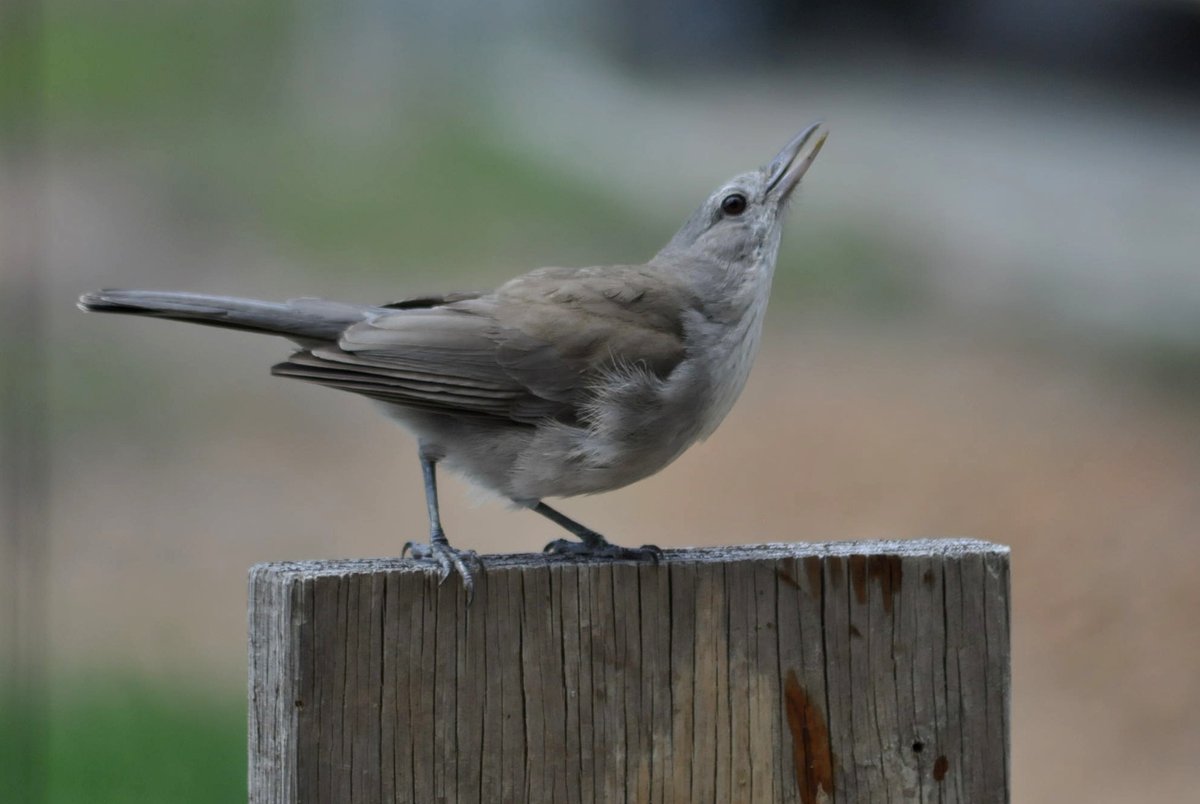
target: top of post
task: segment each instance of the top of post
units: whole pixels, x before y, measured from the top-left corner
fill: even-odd
[[[937,557],[955,558],[970,555],[1008,556],[1010,551],[1007,546],[981,540],[955,539],[934,539],[775,543],[670,549],[664,550],[660,563],[669,566],[692,564],[724,564],[784,559],[827,558],[854,556],[886,556],[904,558]],[[251,570],[252,575],[286,576],[293,579],[368,574],[381,572],[422,573],[431,571],[428,562],[393,557],[273,562],[255,565]],[[538,567],[589,567],[620,565],[654,566],[654,564],[529,553],[502,553],[482,556],[486,570],[520,570]]]

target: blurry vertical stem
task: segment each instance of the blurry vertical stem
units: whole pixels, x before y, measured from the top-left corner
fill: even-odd
[[[41,0],[6,0],[0,4],[0,372],[0,525],[3,529],[3,554],[0,558],[0,614],[3,619],[2,714],[5,745],[1,762],[12,766],[0,769],[0,801],[36,802],[45,800],[46,691],[44,677],[47,532],[48,448],[46,425],[46,337],[42,291],[44,110]]]

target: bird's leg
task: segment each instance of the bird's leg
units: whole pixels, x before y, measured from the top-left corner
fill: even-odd
[[[639,548],[627,548],[611,544],[600,534],[573,520],[540,501],[530,506],[531,510],[543,516],[577,536],[582,541],[576,542],[564,539],[558,539],[546,545],[543,552],[564,555],[632,560],[648,559],[657,562],[662,554],[661,549],[653,545],[645,545]]]
[[[435,562],[439,568],[439,585],[447,579],[452,571],[457,571],[462,578],[469,602],[473,596],[474,574],[471,569],[483,572],[483,565],[475,551],[457,549],[450,545],[441,524],[436,481],[436,458],[421,449],[420,454],[430,529],[430,540],[428,544],[406,542],[401,555],[411,552],[414,559],[429,559]]]

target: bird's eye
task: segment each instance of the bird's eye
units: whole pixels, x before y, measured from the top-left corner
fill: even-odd
[[[747,206],[747,199],[742,193],[734,193],[725,197],[721,203],[721,209],[723,213],[729,216],[737,216],[743,213]]]

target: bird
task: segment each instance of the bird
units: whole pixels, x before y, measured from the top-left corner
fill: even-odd
[[[539,268],[511,279],[490,292],[460,292],[414,297],[377,306],[304,298],[278,302],[170,291],[108,289],[82,294],[77,305],[84,311],[155,317],[289,338],[298,349],[271,373],[357,394],[373,400],[416,437],[429,521],[428,542],[407,541],[400,553],[429,564],[443,582],[456,571],[470,598],[475,578],[485,568],[477,553],[451,545],[441,524],[436,471],[442,465],[476,484],[549,519],[575,537],[555,539],[544,548],[550,554],[618,560],[659,560],[658,546],[622,547],[546,504],[545,499],[607,492],[653,475],[716,430],[744,388],[759,345],[788,203],[827,139],[827,129],[819,122],[798,133],[763,167],[733,176],[707,197],[661,250],[643,264]]]

